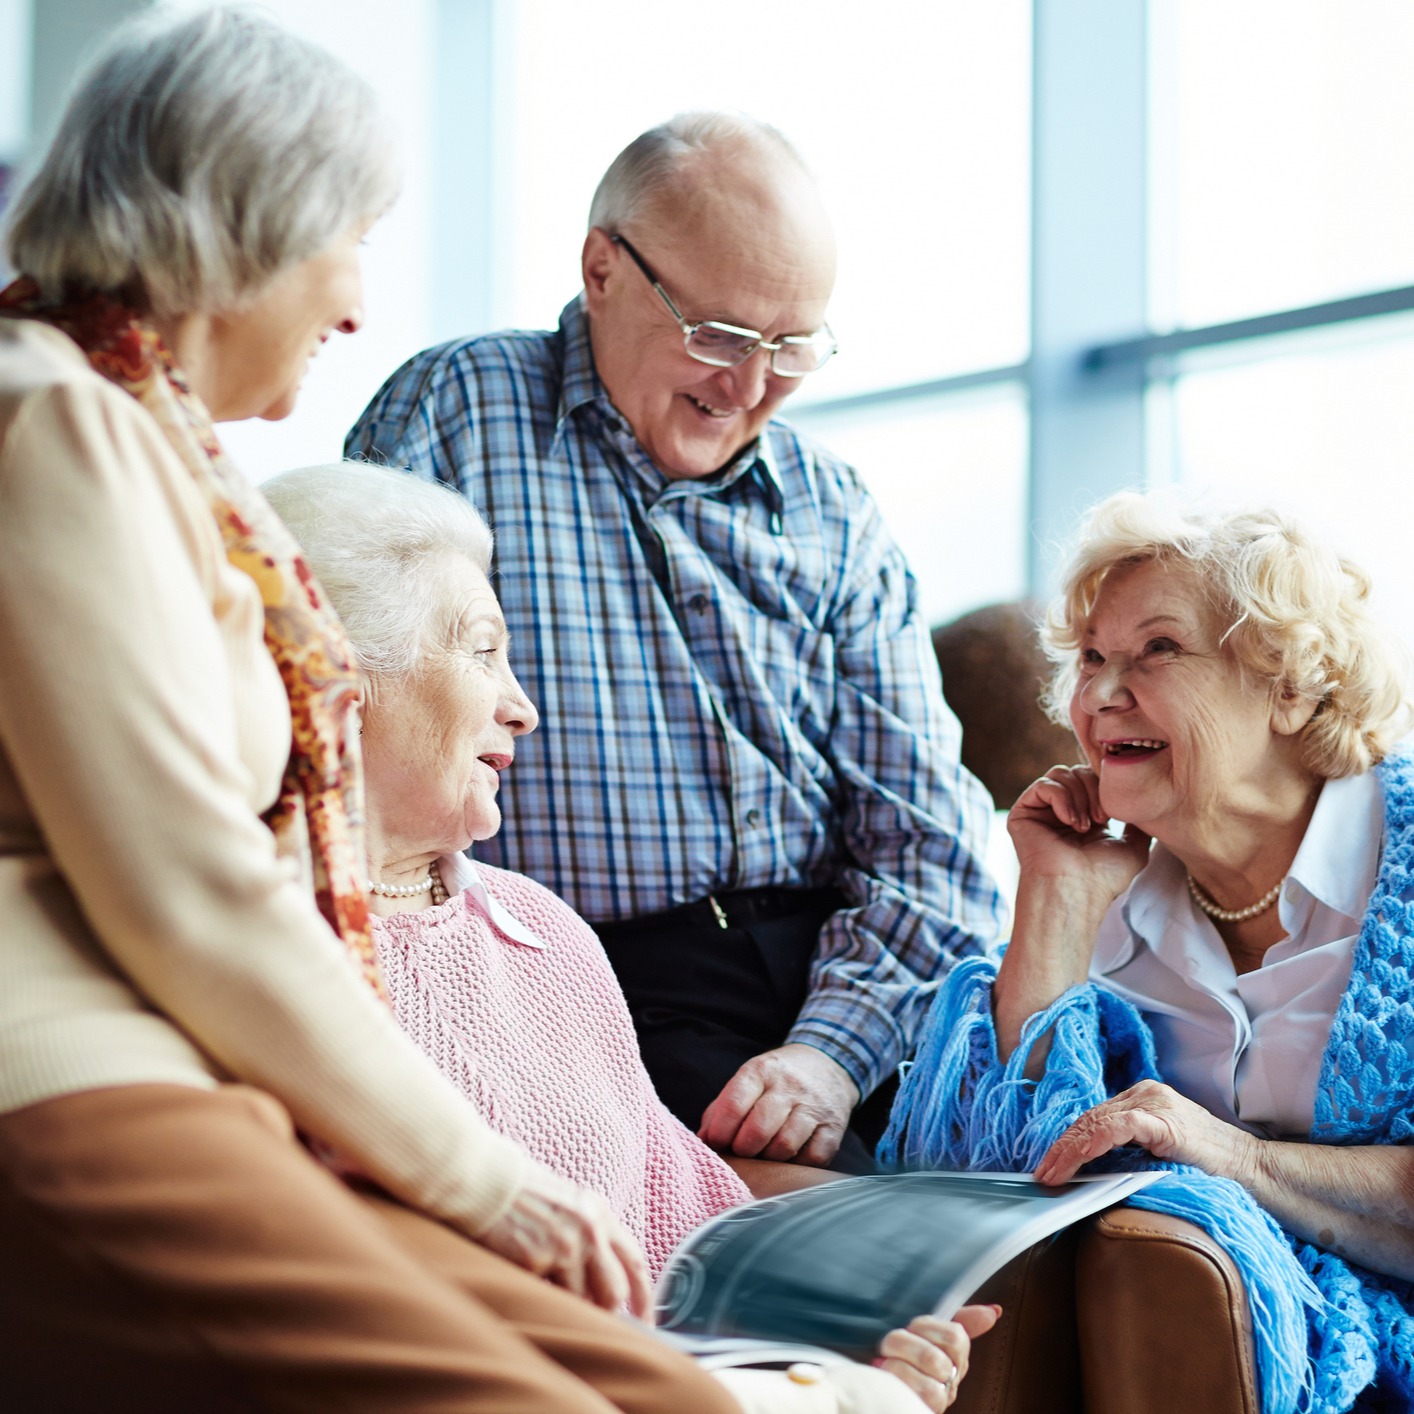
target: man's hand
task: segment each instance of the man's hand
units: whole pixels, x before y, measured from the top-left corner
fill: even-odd
[[[476,1240],[512,1262],[612,1312],[627,1304],[632,1313],[644,1319],[651,1319],[652,1291],[644,1258],[634,1238],[621,1227],[601,1195],[580,1188],[537,1164],[527,1183],[508,1210]]]
[[[846,1071],[822,1051],[803,1043],[791,1043],[756,1057],[744,1064],[705,1113],[698,1134],[711,1147],[739,1155],[825,1166],[836,1154],[851,1114],[860,1099],[859,1090]]]

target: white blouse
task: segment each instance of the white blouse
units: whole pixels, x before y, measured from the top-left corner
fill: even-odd
[[[1239,976],[1212,921],[1195,906],[1187,891],[1184,865],[1157,843],[1149,863],[1107,913],[1100,926],[1091,977],[1140,1009],[1154,1034],[1160,1073],[1178,1090],[1218,1116],[1262,1137],[1306,1137],[1312,1128],[1316,1087],[1334,1013],[1347,985],[1366,906],[1375,885],[1383,832],[1383,794],[1373,773],[1326,782],[1276,905],[1287,937],[1267,951],[1259,968]]]

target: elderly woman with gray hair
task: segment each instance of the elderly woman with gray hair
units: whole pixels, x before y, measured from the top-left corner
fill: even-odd
[[[369,897],[375,916],[374,939],[398,1019],[492,1125],[563,1176],[604,1196],[645,1248],[654,1273],[687,1232],[752,1195],[740,1177],[664,1107],[643,1067],[624,996],[597,936],[564,901],[522,875],[473,862],[462,851],[501,828],[496,789],[538,717],[511,670],[506,627],[490,583],[492,535],[473,507],[454,491],[389,469],[348,463],[289,472],[264,484],[270,500],[294,532],[345,623],[365,674],[364,750],[368,774]],[[817,1400],[838,1382],[860,1409],[946,1409],[967,1366],[970,1338],[993,1325],[995,1309],[971,1306],[952,1323],[925,1316],[884,1338],[879,1362],[893,1379],[857,1366],[828,1369]],[[758,1190],[774,1192],[835,1176],[799,1166],[737,1159]],[[796,1408],[787,1387],[769,1394],[772,1409]]]
[[[1021,865],[1014,934],[1001,962],[964,961],[948,979],[884,1140],[885,1158],[907,1164],[1034,1170],[1041,1183],[1064,1183],[1083,1166],[1160,1166],[1167,1174],[1132,1203],[1200,1226],[1233,1258],[1247,1288],[1265,1413],[1412,1407],[1414,1385],[1414,759],[1394,746],[1411,719],[1408,665],[1368,616],[1366,578],[1276,511],[1195,515],[1159,498],[1123,494],[1095,509],[1044,632],[1057,667],[1049,701],[1073,726],[1086,763],[1052,769],[1021,796],[1008,820]],[[1111,1371],[1086,1371],[1086,1391],[1105,1390],[1120,1365],[1140,1387],[1101,1407],[1190,1408],[1185,1368],[1115,1354],[1146,1322],[1172,1324],[1172,1313],[1131,1311],[1113,1335]]]
[[[7,253],[22,277],[0,294],[0,944],[0,1407],[44,1411],[480,1411],[738,1409],[728,1390],[609,1310],[649,1301],[641,1254],[601,1200],[567,1183],[489,1127],[396,1025],[380,981],[365,908],[357,669],[338,621],[282,524],[222,453],[213,422],[289,414],[308,362],[330,335],[362,324],[358,244],[397,188],[384,119],[367,84],[330,56],[254,12],[221,7],[143,17],[121,30],[79,85],[49,151],[13,210]]]

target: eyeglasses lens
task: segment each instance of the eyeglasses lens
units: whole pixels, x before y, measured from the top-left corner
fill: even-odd
[[[772,370],[783,376],[802,376],[818,370],[829,358],[834,351],[833,339],[822,332],[812,337],[795,342],[783,342],[782,346],[772,354]]]
[[[734,367],[742,363],[759,347],[760,339],[728,327],[707,322],[697,326],[686,340],[686,351],[696,359],[711,366]],[[824,329],[812,336],[789,339],[771,353],[771,370],[781,376],[801,376],[815,371],[823,365],[835,350],[834,338]]]
[[[732,367],[744,361],[758,345],[759,341],[742,333],[709,323],[704,323],[697,326],[686,340],[686,348],[690,355],[702,362],[717,366]]]

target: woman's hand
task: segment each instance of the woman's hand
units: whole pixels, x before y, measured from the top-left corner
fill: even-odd
[[[512,1206],[478,1238],[482,1245],[531,1272],[588,1299],[605,1310],[616,1311],[626,1304],[634,1316],[651,1320],[652,1292],[645,1260],[635,1240],[616,1220],[602,1196],[578,1187],[538,1164]]]
[[[1001,1307],[993,1305],[963,1306],[951,1322],[929,1315],[917,1316],[907,1327],[890,1332],[880,1344],[876,1366],[894,1375],[911,1389],[934,1414],[939,1414],[953,1403],[968,1366],[971,1341],[992,1328],[1001,1313]]]
[[[999,1055],[1008,1060],[1018,1046],[1025,1023],[1087,977],[1099,927],[1107,910],[1147,862],[1151,838],[1131,825],[1119,839],[1107,833],[1108,818],[1100,803],[1098,777],[1089,766],[1055,766],[1025,790],[1008,815],[1008,827],[1020,864],[1011,942],[1003,958],[992,993]],[[1037,1039],[1026,1057],[1025,1072],[1029,1079],[1041,1075],[1052,1042],[1049,1032]]]
[[[1102,896],[1105,907],[1124,891],[1147,862],[1151,837],[1128,825],[1119,839],[1108,833],[1109,818],[1100,803],[1099,778],[1091,766],[1055,766],[1023,792],[1008,815],[1007,827],[1017,852],[1022,880],[1041,877],[1079,881]]]
[[[1069,1181],[1084,1164],[1127,1143],[1144,1148],[1156,1158],[1193,1165],[1210,1174],[1244,1181],[1254,1170],[1255,1148],[1262,1142],[1242,1130],[1223,1121],[1165,1084],[1147,1079],[1080,1116],[1050,1148],[1035,1170],[1036,1181],[1053,1186]]]

